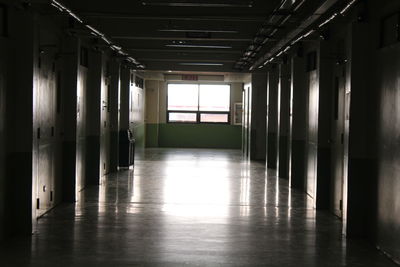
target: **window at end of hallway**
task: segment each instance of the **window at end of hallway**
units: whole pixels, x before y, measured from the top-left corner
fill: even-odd
[[[168,84],[167,107],[167,121],[171,123],[217,123],[226,124],[230,123],[230,85],[200,84]]]

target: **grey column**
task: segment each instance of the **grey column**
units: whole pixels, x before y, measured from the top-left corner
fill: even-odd
[[[110,143],[110,171],[114,172],[118,170],[119,146],[119,116],[120,82],[120,62],[116,59],[112,59],[110,63],[110,73],[111,77],[110,86],[110,95],[109,97],[110,101],[109,106],[110,104],[110,124],[111,128]]]
[[[5,42],[1,42],[0,45],[0,147],[3,148],[5,147],[5,121],[6,117],[5,108],[6,101],[5,97],[6,83],[7,67],[6,69],[7,63],[5,59],[8,49],[8,40]],[[4,215],[5,202],[5,149],[0,149],[0,243],[4,238],[4,234],[5,230],[4,226],[5,214]]]
[[[333,79],[332,75],[334,62],[330,53],[330,43],[326,41],[321,41],[319,46],[320,60],[319,73],[318,120],[317,129],[318,133],[317,160],[317,173],[316,196],[316,209],[329,209],[330,193],[331,161],[331,143],[330,145],[332,118],[332,89]]]
[[[64,130],[63,153],[63,182],[62,186],[63,190],[63,201],[70,202],[74,202],[76,198],[75,192],[76,188],[75,180],[76,178],[76,153],[77,131],[77,93],[79,54],[79,49],[80,43],[78,39],[74,37],[67,37],[63,42],[64,45],[63,50],[64,71],[61,78],[64,109],[63,111],[64,115]]]
[[[98,185],[100,181],[100,132],[101,122],[100,118],[101,110],[101,89],[103,81],[104,66],[103,61],[104,54],[99,51],[90,51],[89,58],[88,88],[87,93],[87,146],[86,153],[87,157],[86,164],[87,164],[86,169],[87,184],[92,185]]]
[[[129,164],[130,146],[129,140],[127,138],[127,131],[129,130],[130,102],[130,91],[131,81],[130,68],[122,65],[121,68],[121,73],[120,96],[120,110],[119,143],[119,167],[127,167]]]
[[[306,145],[307,101],[306,79],[304,74],[305,66],[305,61],[303,56],[294,55],[291,60],[292,61],[291,68],[291,81],[292,101],[291,105],[292,113],[292,124],[291,132],[292,130],[291,149],[291,157],[290,186],[299,189],[304,190],[305,169],[306,159],[305,161]]]
[[[267,82],[267,77],[266,73],[252,73],[252,92],[251,115],[251,127],[250,132],[251,136],[250,151],[250,160],[266,160],[266,120],[265,120],[267,109],[267,87],[266,80]]]
[[[32,167],[34,145],[33,140],[37,138],[36,130],[33,125],[33,101],[34,103],[33,89],[38,63],[38,43],[35,39],[37,22],[35,17],[31,12],[9,8],[9,29],[10,35],[14,37],[9,40],[7,48],[7,73],[6,94],[7,98],[6,109],[6,118],[5,125],[7,142],[6,143],[6,168],[5,193],[5,227],[7,235],[17,234],[22,235],[30,234],[32,231],[32,225],[34,221],[34,216],[33,211],[36,207],[36,203],[32,202],[32,191],[33,187],[32,180],[32,176],[34,171]]]
[[[388,208],[388,203],[399,203],[400,198],[395,188],[399,177],[394,174],[393,169],[398,170],[398,166],[387,162],[395,158],[398,153],[398,145],[394,146],[398,139],[398,124],[394,123],[398,121],[399,113],[394,111],[392,107],[397,106],[398,92],[398,68],[393,68],[392,62],[398,62],[397,58],[393,61],[393,54],[386,54],[381,62],[375,62],[364,55],[371,55],[377,50],[369,41],[371,37],[368,24],[355,22],[350,25],[351,40],[348,53],[350,56],[346,76],[347,83],[346,87],[345,110],[345,127],[344,140],[345,152],[344,165],[348,166],[347,173],[345,167],[344,182],[348,192],[344,192],[343,210],[345,214],[344,233],[350,236],[374,237],[370,231],[376,227],[375,220],[371,219],[378,215],[379,227],[383,230],[378,233],[378,244],[391,247],[399,232],[394,233],[391,226],[399,222],[398,217],[394,213],[392,209]],[[383,77],[378,87],[371,80],[374,74]],[[382,156],[379,167],[377,161],[378,154]],[[375,89],[381,96],[375,95]],[[382,101],[378,109],[378,100]],[[393,218],[388,221],[381,218]],[[382,121],[377,124],[378,117]],[[377,142],[377,133],[380,138]]]
[[[130,77],[130,68],[126,67],[127,66],[122,66],[121,69],[121,75],[120,96],[120,129],[121,131],[125,131],[129,129],[129,125],[130,99],[129,100],[130,94],[130,88],[131,84]]]
[[[310,69],[305,74],[308,83],[307,88],[308,92],[307,137],[307,164],[305,190],[313,198],[315,207],[319,209],[329,209],[329,194],[330,179],[331,152],[330,145],[332,93],[332,58],[329,51],[329,43],[324,41],[320,41],[309,45],[309,52],[305,55],[311,63],[313,58],[317,59],[315,69]],[[313,63],[308,67],[313,67]]]
[[[279,105],[278,109],[279,123],[278,150],[279,148],[278,157],[278,176],[284,178],[289,178],[289,140],[290,106],[290,65],[285,62],[279,65],[279,80],[278,93]]]
[[[277,159],[278,137],[278,69],[276,65],[272,65],[268,71],[268,80],[267,84],[268,98],[267,110],[268,108],[267,119],[267,127],[268,131],[267,136],[267,164],[268,168],[275,169],[277,168]]]

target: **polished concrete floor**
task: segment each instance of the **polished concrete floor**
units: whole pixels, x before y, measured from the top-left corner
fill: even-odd
[[[312,207],[312,201],[303,193],[289,189],[286,180],[275,177],[273,173],[267,174],[264,164],[243,162],[239,151],[229,150],[155,149],[146,151],[143,159],[137,161],[134,170],[123,171],[106,178],[101,186],[88,188],[82,192],[76,205],[63,204],[40,219],[37,231],[31,238],[14,240],[2,248],[0,266],[220,266],[389,266],[396,266],[366,242],[358,240],[347,241],[342,238],[340,221],[326,212],[316,212]]]

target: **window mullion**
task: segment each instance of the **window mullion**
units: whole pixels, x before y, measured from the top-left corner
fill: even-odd
[[[198,103],[197,118],[197,124],[200,124],[200,84],[197,84],[198,88]]]

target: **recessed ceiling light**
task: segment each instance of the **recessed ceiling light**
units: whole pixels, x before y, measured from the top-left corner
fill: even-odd
[[[218,49],[230,49],[233,47],[229,46],[225,46],[211,45],[196,45],[178,44],[168,44],[170,45],[166,45],[166,47],[170,47],[185,48],[201,48]]]

